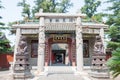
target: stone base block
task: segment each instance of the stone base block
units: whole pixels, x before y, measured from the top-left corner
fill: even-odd
[[[18,79],[25,79],[33,77],[32,76],[32,74],[28,72],[24,73],[13,73],[13,77],[15,80]]]
[[[45,62],[45,66],[48,66],[48,62]]]
[[[88,74],[92,77],[99,78],[109,78],[110,77],[109,73],[105,72],[91,72]]]
[[[72,66],[76,66],[76,63],[74,62],[72,62]]]

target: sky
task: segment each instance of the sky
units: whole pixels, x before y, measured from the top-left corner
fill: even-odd
[[[22,19],[23,17],[21,15],[22,10],[20,6],[19,8],[17,5],[17,3],[23,0],[0,0],[2,1],[2,5],[6,8],[5,9],[0,10],[0,16],[4,17],[0,20],[0,22],[5,22],[3,23],[8,24],[8,22],[11,22]],[[80,9],[84,4],[84,0],[71,0],[72,4],[73,2],[73,8],[72,6],[69,10],[69,13],[75,13],[79,11]],[[14,45],[15,40],[15,36],[13,34],[12,36],[8,35],[10,33],[7,31],[5,31],[6,34],[8,39],[11,41],[11,45]],[[109,7],[109,4],[105,5],[107,4],[103,4],[103,2],[106,0],[100,0],[102,1],[102,5],[98,8],[98,12],[102,12],[103,10],[107,8],[108,5]],[[33,1],[35,0],[27,0],[29,4],[30,3],[33,7]]]
[[[1,21],[5,23],[12,22],[13,21],[22,19],[21,14],[22,10],[20,6],[19,8],[17,5],[17,3],[23,0],[0,0],[2,1],[2,5],[6,8],[4,10],[3,8],[0,12],[0,14],[3,18]],[[84,0],[71,0],[72,4],[73,2],[73,8],[72,6],[69,10],[69,13],[75,13],[80,10],[80,9],[84,4]],[[101,9],[105,9],[107,5],[105,4],[101,4],[103,5],[99,7],[98,10],[100,12],[103,10]],[[29,4],[30,3],[33,7],[33,1],[35,0],[27,0]],[[106,0],[101,0],[103,2]]]
[[[2,9],[0,15],[3,16],[2,22],[6,22],[7,23],[13,21],[22,19],[21,14],[22,10],[20,6],[19,8],[17,5],[17,3],[23,0],[0,0],[2,1],[2,5],[4,5],[5,9]],[[79,11],[80,7],[84,5],[83,2],[84,4],[83,0],[71,0],[71,1],[74,5],[69,11],[73,13],[75,13],[78,9]],[[35,0],[27,0],[29,4],[30,3],[33,7],[33,1]]]

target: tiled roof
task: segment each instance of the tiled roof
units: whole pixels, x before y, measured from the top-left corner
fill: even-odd
[[[45,30],[48,31],[75,31],[76,29],[75,25],[77,25],[73,22],[68,22],[62,23],[58,22],[60,23],[54,22],[56,23],[45,23]],[[100,29],[102,27],[105,29],[107,29],[107,25],[103,24],[93,23],[83,23],[80,25],[84,28],[87,28],[85,27],[93,29],[95,28],[96,30],[96,28]],[[16,24],[18,25],[13,25],[12,28],[14,29],[19,27],[25,29],[38,29],[39,28],[39,24]]]

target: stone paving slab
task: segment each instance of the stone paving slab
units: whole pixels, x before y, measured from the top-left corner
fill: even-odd
[[[48,76],[37,76],[39,77],[35,79],[40,80],[120,80],[120,76],[116,77],[118,78],[112,79],[113,78],[109,79],[100,79],[87,76],[79,76],[81,75],[77,76],[79,75],[69,74],[64,74],[66,73],[62,74],[55,74],[49,73]],[[13,80],[12,77],[11,71],[7,70],[8,71],[0,71],[0,80]],[[27,79],[30,80],[34,80],[35,77],[31,79]],[[33,72],[32,71],[32,73],[33,73]]]
[[[13,80],[12,75],[8,74],[10,73],[3,74],[5,73],[1,74],[0,75],[0,80]]]
[[[39,76],[39,79],[37,80],[85,80],[81,77],[83,76],[80,76],[72,74],[48,74],[48,76]]]

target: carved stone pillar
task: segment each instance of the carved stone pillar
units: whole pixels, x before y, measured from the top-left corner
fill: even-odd
[[[51,67],[52,63],[52,43],[49,42],[49,64]]]
[[[77,64],[77,71],[79,72],[83,70],[83,45],[82,32],[81,19],[80,17],[77,17],[76,26],[76,54],[77,62],[76,60]]]
[[[14,51],[14,59],[13,66],[15,62],[16,61],[16,57],[17,51],[18,46],[21,34],[21,32],[20,28],[17,28],[16,33],[16,39]]]
[[[100,30],[100,34],[98,34],[102,37],[101,38],[103,44],[104,50],[104,54],[106,51],[105,52],[105,47],[104,43],[105,45],[104,40],[104,28],[101,28]]]
[[[48,66],[49,58],[49,49],[48,38],[46,36],[45,45],[45,66]]]
[[[39,36],[38,39],[39,41],[38,44],[39,42],[38,47],[38,72],[43,72],[44,68],[44,61],[45,47],[45,28],[44,21],[44,17],[40,17],[40,18],[39,22],[40,20],[39,25],[40,25],[39,28]]]
[[[66,47],[66,51],[65,60],[65,64],[68,65],[69,65],[70,61],[69,60],[68,49],[68,44]]]
[[[76,44],[75,46],[76,42],[75,44],[75,39],[76,38],[72,37],[72,45],[71,49],[72,57],[72,66],[75,66],[76,64]]]

